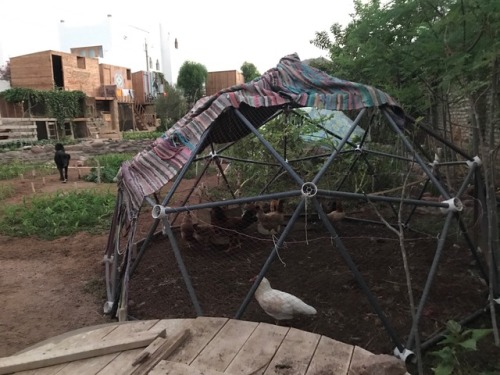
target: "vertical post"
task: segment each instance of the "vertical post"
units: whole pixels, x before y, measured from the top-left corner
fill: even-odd
[[[415,314],[415,319],[412,324],[411,331],[409,337],[407,341],[407,347],[412,347],[415,337],[416,333],[418,330],[421,315],[428,296],[433,282],[435,277],[441,256],[443,251],[451,221],[454,215],[454,211],[449,211],[445,220],[444,226],[439,238],[436,251],[422,294],[417,310]]]

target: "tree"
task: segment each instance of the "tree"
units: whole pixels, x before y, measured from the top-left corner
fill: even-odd
[[[245,61],[240,68],[242,73],[244,77],[245,83],[249,82],[258,77],[261,75],[254,64],[249,62]]]
[[[0,67],[0,80],[4,80],[9,81],[11,80],[11,72],[10,61],[7,61],[4,65]]]
[[[162,96],[158,96],[155,102],[155,110],[161,122],[161,131],[165,130],[179,120],[187,111],[187,103],[180,90],[164,82],[165,91],[165,95]]]
[[[489,261],[490,281],[490,310],[496,345],[500,343],[496,320],[494,299],[499,297],[500,281],[493,276],[500,273],[500,246],[495,194],[495,184],[499,171],[497,159],[500,148],[496,143],[500,129],[500,89],[498,84],[500,75],[500,2],[495,0],[394,0],[382,6],[380,0],[355,1],[355,14],[353,20],[344,28],[337,24],[332,25],[329,32],[317,32],[313,44],[329,52],[332,63],[328,67],[330,73],[341,78],[372,84],[394,95],[409,113],[429,119],[431,124],[448,139],[452,138],[453,128],[450,119],[450,107],[458,102],[469,109],[472,139],[469,152],[480,157],[482,164],[481,170],[486,186],[477,188],[485,195],[486,205],[487,229],[483,225],[480,243]]]
[[[201,98],[205,93],[205,84],[208,74],[206,67],[202,64],[190,61],[184,62],[179,71],[177,82],[177,86],[182,89],[189,106],[193,106],[197,100]]]

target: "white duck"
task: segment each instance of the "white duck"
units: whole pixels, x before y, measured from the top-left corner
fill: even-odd
[[[255,292],[255,297],[259,304],[266,313],[278,321],[283,320],[291,319],[296,315],[302,314],[305,315],[315,315],[317,312],[315,308],[307,304],[297,297],[288,293],[271,288],[270,282],[264,277]],[[257,278],[254,278],[253,281]]]

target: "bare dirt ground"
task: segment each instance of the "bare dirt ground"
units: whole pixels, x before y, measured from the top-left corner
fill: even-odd
[[[108,234],[98,236],[85,233],[79,233],[73,236],[61,238],[53,241],[45,241],[34,238],[16,238],[0,236],[0,298],[2,306],[0,310],[0,357],[10,355],[40,341],[81,327],[110,322],[110,318],[102,314],[103,275],[101,262]],[[68,183],[64,184],[59,181],[57,174],[46,176],[28,176],[0,182],[0,183],[13,185],[16,195],[6,200],[2,204],[19,202],[26,196],[78,189],[114,189],[112,185],[99,185],[78,180],[74,170],[70,170]]]
[[[104,297],[104,274],[101,262],[108,233],[100,235],[80,234],[51,241],[44,241],[33,238],[0,237],[0,357],[11,355],[38,342],[75,329],[114,321],[102,313]],[[319,313],[313,318],[300,318],[287,323],[297,328],[326,335],[340,341],[361,346],[376,353],[390,353],[394,347],[379,320],[332,241],[321,228],[317,228],[311,223],[308,231],[304,231],[305,223],[301,222],[291,233],[279,258],[274,261],[267,275],[274,287],[293,293],[316,307]],[[272,240],[257,233],[255,227],[249,227],[240,239],[240,247],[232,250],[214,248],[200,249],[190,248],[179,236],[178,241],[196,292],[205,315],[234,317],[250,287],[249,279],[260,271],[273,245]],[[351,252],[353,259],[399,335],[405,340],[411,321],[407,298],[404,272],[397,243],[390,231],[380,226],[346,221],[339,225],[339,235]],[[480,280],[467,247],[453,231],[446,245],[442,261],[423,316],[421,327],[425,337],[444,327],[448,319],[460,320],[483,306],[486,300],[485,287]],[[130,316],[138,319],[195,317],[195,312],[170,246],[165,238],[155,239],[130,282]],[[62,184],[56,175],[18,178],[2,182],[14,185],[16,193],[4,203],[20,202],[24,196],[74,189],[115,189],[113,184],[98,185],[78,180],[73,169],[68,184]],[[408,248],[414,291],[419,298],[435,253],[435,237],[416,233],[408,233]],[[246,320],[273,322],[252,299],[242,317]],[[489,346],[476,361],[490,364],[498,362],[498,349]],[[136,239],[144,238],[148,225],[139,229]],[[363,214],[357,216],[374,219]]]

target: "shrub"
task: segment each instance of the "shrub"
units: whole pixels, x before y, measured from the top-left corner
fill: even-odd
[[[91,169],[90,173],[83,178],[87,181],[92,182],[113,183],[116,176],[123,162],[133,157],[135,154],[107,154],[93,157],[90,161],[91,165],[94,165],[95,167]],[[97,172],[99,167],[100,173]]]
[[[10,184],[0,184],[0,201],[1,201],[14,195],[15,191],[13,186]]]

